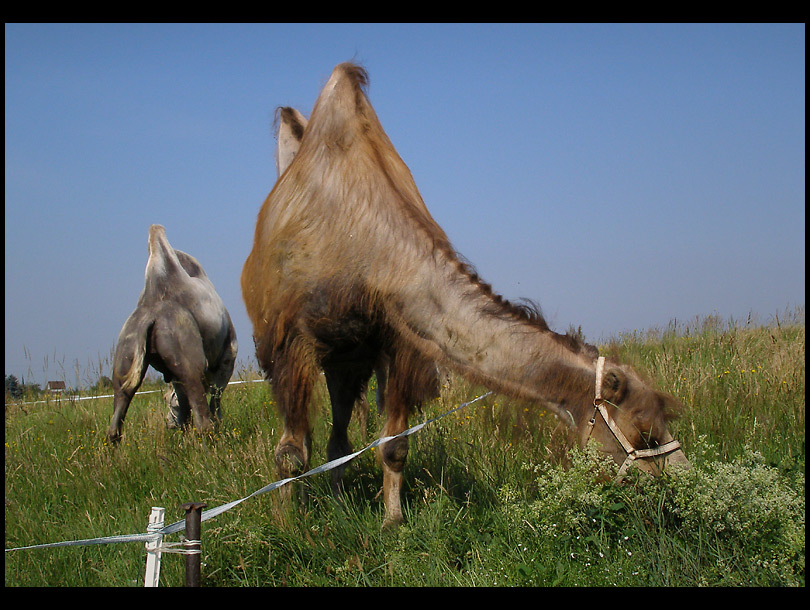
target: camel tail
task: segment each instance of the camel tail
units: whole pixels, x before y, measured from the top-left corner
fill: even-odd
[[[114,375],[119,382],[121,389],[128,393],[134,392],[140,385],[147,365],[146,358],[147,338],[154,321],[141,320],[138,324],[138,320],[131,317],[125,324],[120,334],[114,357]]]
[[[122,381],[122,388],[129,392],[134,391],[139,386],[141,378],[140,373],[143,367],[143,363],[145,362],[145,342],[142,344],[138,344],[133,355],[133,360],[132,365]]]

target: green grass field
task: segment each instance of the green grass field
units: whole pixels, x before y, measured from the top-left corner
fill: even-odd
[[[694,468],[655,479],[636,474],[619,484],[593,473],[611,468],[590,451],[572,451],[568,433],[552,414],[492,395],[412,434],[403,501],[406,523],[394,531],[382,531],[381,474],[373,450],[366,451],[347,467],[345,506],[337,506],[330,496],[328,473],[306,478],[310,500],[298,510],[283,512],[276,491],[257,496],[202,524],[202,586],[805,586],[805,325],[803,308],[763,326],[708,318],[659,330],[625,334],[600,347],[602,353],[631,363],[685,403],[687,409],[673,427]],[[112,398],[33,405],[5,405],[5,548],[145,532],[152,505],[165,507],[167,524],[183,518],[182,503],[200,500],[210,508],[244,497],[277,479],[272,455],[282,429],[270,391],[264,382],[229,386],[223,397],[224,423],[213,437],[166,431],[160,393],[137,396],[130,408],[121,445],[113,450],[104,441],[112,409]],[[5,552],[5,586],[143,586],[146,556],[142,542]],[[454,379],[411,425],[442,413],[487,391]],[[316,394],[313,467],[324,462],[329,423],[325,386]],[[355,450],[367,445],[380,431],[372,384],[367,430],[353,420],[350,429]],[[163,555],[160,586],[181,586],[185,580],[183,556]]]

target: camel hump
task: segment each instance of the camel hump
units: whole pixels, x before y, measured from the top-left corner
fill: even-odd
[[[155,257],[165,257],[168,253],[173,251],[167,239],[165,229],[162,225],[156,224],[152,224],[149,229],[149,235],[148,242],[150,258]]]
[[[350,63],[342,63],[335,67],[329,79],[318,97],[308,124],[307,130],[313,132],[313,140],[319,141],[328,146],[348,147],[366,132],[369,121],[379,124],[377,118],[366,96],[368,77],[366,70],[360,66]]]
[[[149,237],[148,241],[149,257],[146,269],[146,277],[148,281],[152,277],[165,277],[179,272],[188,273],[180,261],[175,250],[171,246],[166,236],[165,228],[162,225],[154,224],[149,227]]]
[[[323,89],[321,95],[336,91],[343,93],[348,91],[365,94],[369,81],[368,73],[362,66],[349,62],[345,62],[339,64],[334,68],[330,77]]]

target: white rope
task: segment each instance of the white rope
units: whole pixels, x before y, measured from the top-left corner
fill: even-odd
[[[58,542],[34,545],[5,549],[5,552],[38,548],[51,548],[67,546],[80,546],[132,542],[152,542],[160,538],[162,532],[155,533],[137,534],[112,536],[89,539],[78,540]]]
[[[60,402],[63,400],[67,402],[76,401],[101,399],[108,398],[114,398],[113,394],[108,395],[86,396],[74,396],[66,395],[63,397],[55,397],[49,400],[43,400],[27,402],[15,402],[5,403],[6,406],[22,405],[45,404],[51,402]],[[228,382],[228,385],[238,384],[263,382],[265,379],[256,379],[254,380],[240,380]],[[135,395],[142,395],[156,393],[163,393],[165,390],[149,390],[137,392]]]
[[[151,552],[171,553],[185,555],[196,555],[201,554],[201,548],[198,547],[201,545],[201,540],[183,540],[183,541],[172,543],[163,543]],[[188,548],[197,545],[198,548]]]
[[[330,461],[297,476],[276,481],[256,491],[245,497],[202,512],[201,521],[205,521],[229,510],[251,498],[271,491],[289,483],[323,472],[333,469],[353,459],[368,450],[400,437],[406,437],[420,430],[424,427],[488,396],[494,392],[489,391],[438,416],[410,428],[396,435],[381,437],[362,449],[346,456]],[[4,549],[5,552],[38,548],[50,548],[66,546],[76,546],[128,542],[153,542],[166,535],[178,532],[185,529],[185,518],[154,532],[150,526],[148,533],[51,543]],[[163,552],[184,552],[182,551],[163,551],[163,544],[174,547],[173,543],[163,543],[159,549]],[[194,554],[199,553],[199,549],[187,549],[185,554]],[[178,544],[185,544],[198,541],[186,541]]]
[[[381,437],[359,451],[350,454],[323,464],[297,476],[288,478],[274,482],[238,500],[232,501],[201,513],[201,522],[205,521],[231,509],[245,501],[251,498],[271,491],[289,483],[323,472],[333,469],[353,459],[368,450],[400,437],[408,436],[420,430],[424,427],[492,394],[490,391],[447,412],[408,429],[394,436]],[[184,521],[179,521],[167,526],[163,530],[164,535],[176,532],[184,528]]]

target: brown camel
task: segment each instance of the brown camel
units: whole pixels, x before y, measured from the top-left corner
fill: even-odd
[[[578,432],[581,444],[593,439],[620,464],[629,454],[611,428],[619,431],[634,458],[643,449],[664,461],[687,462],[680,449],[676,450],[666,424],[676,400],[648,386],[627,366],[597,358],[596,350],[571,336],[554,333],[536,308],[512,304],[493,292],[455,252],[446,235],[430,215],[407,168],[386,135],[366,95],[367,74],[360,66],[340,63],[320,93],[295,156],[266,199],[258,215],[253,247],[244,265],[241,280],[243,298],[254,329],[257,358],[270,380],[286,425],[275,452],[281,476],[293,476],[308,467],[311,441],[307,408],[317,370],[324,370],[332,406],[333,426],[327,449],[330,460],[350,453],[346,430],[355,400],[374,370],[384,359],[388,365],[388,382],[385,389],[386,421],[381,435],[393,436],[408,428],[408,419],[429,381],[427,373],[434,363],[503,394],[551,408]],[[386,524],[402,522],[400,491],[408,447],[408,437],[399,437],[380,446]],[[332,470],[334,487],[339,494],[342,471]],[[667,446],[667,456],[659,455],[658,445]]]
[[[308,121],[300,111],[291,107],[279,107],[276,114],[277,134],[277,179],[282,175],[297,153]],[[421,401],[426,402],[439,396],[441,380],[447,374],[442,372],[437,365],[431,364],[427,373],[430,382],[423,389],[421,396]],[[384,356],[382,360],[375,368],[376,384],[375,396],[379,414],[384,412],[385,391],[388,369]],[[369,406],[364,387],[357,401],[355,409],[364,437],[367,425]]]

